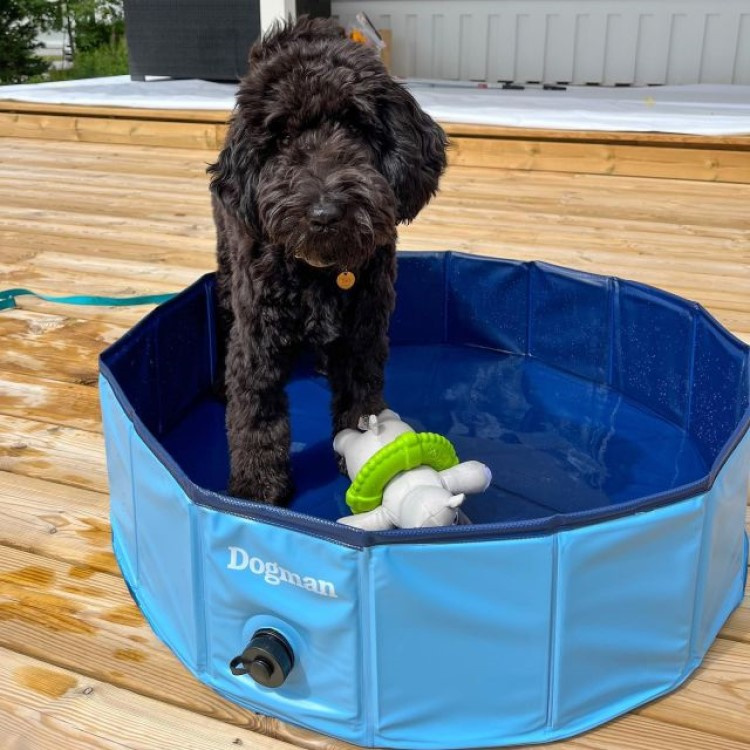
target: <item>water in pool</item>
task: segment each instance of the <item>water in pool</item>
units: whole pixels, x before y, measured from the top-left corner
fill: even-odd
[[[546,518],[560,514],[606,507],[677,487],[706,475],[707,467],[692,439],[681,429],[607,387],[585,381],[528,358],[476,348],[441,345],[437,346],[393,346],[387,373],[387,396],[390,406],[417,430],[442,433],[452,441],[461,460],[477,459],[491,466],[494,482],[485,494],[468,498],[463,508],[474,523]],[[329,408],[330,396],[326,380],[307,366],[300,367],[288,389],[292,414],[293,470],[297,491],[293,509],[332,520],[347,512],[343,499],[349,481],[338,474],[331,444]],[[162,438],[164,445],[195,483],[220,492],[226,489],[228,464],[223,405],[208,397],[194,406],[186,418]]]

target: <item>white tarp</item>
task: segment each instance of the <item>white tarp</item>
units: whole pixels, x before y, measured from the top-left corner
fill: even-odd
[[[716,136],[750,134],[750,86],[704,84],[639,88],[569,87],[563,91],[546,91],[539,88],[527,88],[521,91],[483,88],[471,83],[449,82],[409,81],[408,86],[424,109],[439,121],[528,128],[579,130],[658,132]],[[97,106],[201,110],[230,110],[234,103],[235,85],[195,80],[154,79],[135,83],[127,75],[107,78],[0,87],[0,98],[28,102]]]

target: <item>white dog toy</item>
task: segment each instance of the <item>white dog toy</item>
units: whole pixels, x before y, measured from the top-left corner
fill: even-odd
[[[378,414],[365,417],[360,421],[359,430],[345,429],[334,437],[334,450],[346,460],[347,472],[352,482],[345,498],[354,515],[339,519],[340,523],[371,531],[398,528],[417,528],[450,525],[456,522],[459,508],[466,495],[485,491],[491,482],[490,468],[476,461],[459,462],[453,447],[447,439],[434,433],[417,433],[394,412],[387,409]]]

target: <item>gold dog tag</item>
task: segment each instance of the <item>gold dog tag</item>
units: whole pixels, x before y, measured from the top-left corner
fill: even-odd
[[[337,275],[336,280],[337,286],[343,290],[347,290],[351,289],[354,285],[356,281],[356,277],[352,272],[348,271],[343,271]]]

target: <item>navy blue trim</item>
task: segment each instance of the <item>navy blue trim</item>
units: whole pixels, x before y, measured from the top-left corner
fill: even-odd
[[[224,495],[195,485],[167,452],[138,416],[113,376],[106,362],[159,311],[154,310],[100,355],[100,371],[141,439],[173,476],[190,500],[198,505],[250,519],[264,522],[355,548],[394,544],[463,542],[547,535],[561,530],[585,526],[659,508],[694,497],[711,489],[719,472],[750,428],[750,404],[746,409],[737,427],[714,461],[708,474],[700,480],[671,490],[610,507],[555,515],[547,518],[476,525],[462,525],[423,529],[399,529],[370,532],[310,516],[286,509]],[[693,306],[714,323],[719,330],[745,352],[750,354],[750,348],[730,333],[699,305],[646,285],[628,282],[672,302]],[[565,272],[584,279],[602,279],[598,275],[562,268]],[[206,274],[191,286],[210,283],[214,274]],[[478,257],[459,253],[444,253],[448,257]],[[425,257],[420,253],[401,253],[401,257]],[[551,264],[534,262],[526,265],[552,268]],[[179,302],[180,296],[161,305],[165,307]]]

